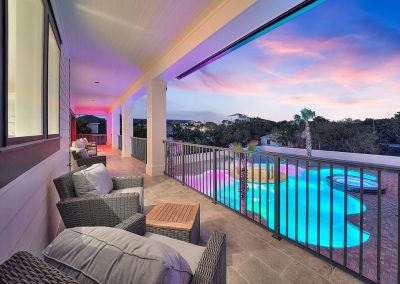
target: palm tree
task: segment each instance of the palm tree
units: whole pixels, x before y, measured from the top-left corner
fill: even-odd
[[[312,142],[309,121],[314,119],[316,116],[315,112],[310,109],[305,108],[301,110],[300,115],[298,114],[294,115],[294,123],[299,125],[300,124],[304,122],[305,124],[305,129],[302,135],[303,140],[305,137],[306,141],[306,146],[307,156],[310,158],[312,155]]]
[[[239,187],[241,207],[241,212],[242,214],[246,214],[247,210],[247,201],[248,181],[247,164],[252,157],[249,157],[246,153],[242,153],[243,149],[241,143],[236,142],[229,145],[229,146],[232,150],[240,152],[239,155],[239,160],[237,165],[237,169],[239,169]],[[254,151],[258,143],[257,141],[251,141],[247,146],[247,151]],[[235,151],[233,155],[236,155]]]

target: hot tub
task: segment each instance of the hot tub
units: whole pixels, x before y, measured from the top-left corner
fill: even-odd
[[[347,190],[351,192],[360,192],[361,188],[361,178],[357,176],[347,176]],[[365,178],[363,180],[363,192],[369,194],[377,194],[378,192],[378,185],[377,181],[371,179]],[[344,190],[345,188],[345,176],[343,175],[333,175],[332,179],[333,181],[333,186],[335,189]],[[385,193],[387,189],[381,186],[381,193]],[[325,178],[327,182],[330,183],[331,179],[331,177],[329,176]]]

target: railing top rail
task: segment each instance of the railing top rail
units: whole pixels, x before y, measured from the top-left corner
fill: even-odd
[[[297,160],[301,160],[318,163],[327,164],[333,164],[341,166],[354,167],[361,167],[366,169],[375,170],[381,170],[393,172],[400,172],[400,165],[398,166],[389,165],[373,163],[365,162],[357,162],[353,161],[336,159],[328,158],[312,157],[310,158],[305,155],[301,155],[281,153],[266,151],[259,152],[253,151],[239,150],[228,148],[212,146],[204,145],[182,142],[172,141],[168,141],[164,140],[163,143],[170,143],[174,144],[192,146],[205,148],[213,150],[228,151],[236,153],[251,154],[260,155],[273,156],[281,158]]]
[[[143,140],[147,140],[147,138],[137,137],[130,137],[133,139]]]
[[[76,134],[79,136],[105,136],[108,134]]]

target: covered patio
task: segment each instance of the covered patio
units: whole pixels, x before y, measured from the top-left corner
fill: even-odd
[[[123,0],[117,5],[110,1],[58,1],[54,0],[16,1],[7,0],[0,5],[0,19],[3,24],[0,30],[0,86],[5,94],[0,100],[0,264],[19,251],[27,251],[37,257],[60,234],[66,231],[57,206],[60,200],[53,181],[75,169],[72,162],[88,159],[104,164],[112,177],[129,176],[144,176],[144,185],[116,189],[129,189],[139,187],[144,194],[144,214],[148,214],[153,207],[162,200],[192,201],[200,204],[200,245],[205,246],[215,230],[227,235],[227,283],[357,283],[361,280],[380,283],[397,283],[400,275],[399,262],[399,208],[400,168],[398,162],[384,163],[379,160],[347,160],[333,152],[333,157],[307,157],[302,154],[267,151],[260,152],[167,140],[168,90],[174,80],[180,80],[323,2],[318,0],[261,1],[249,0],[197,0],[141,1]],[[84,144],[81,157],[74,149],[76,134],[75,113],[106,117],[107,122],[106,145]],[[146,103],[146,138],[135,137],[133,122],[137,115],[134,109],[145,95]],[[364,194],[364,180],[373,183],[373,195]],[[334,188],[334,173],[344,180],[342,189]],[[15,31],[22,23],[31,39]],[[26,41],[37,43],[35,48],[18,49],[13,46],[27,46]],[[100,213],[109,212],[86,207],[99,220]],[[17,69],[9,68],[20,62],[15,58],[28,58],[36,61],[21,61]],[[33,66],[29,80],[25,80],[26,66]],[[348,188],[348,177],[353,180],[358,191]],[[31,2],[35,4],[38,13],[28,13]],[[27,108],[27,95],[37,100]],[[97,148],[89,158],[88,146]],[[32,94],[24,90],[27,81]],[[181,96],[176,105],[187,97]]]

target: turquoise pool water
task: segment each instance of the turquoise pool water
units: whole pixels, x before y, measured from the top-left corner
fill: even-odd
[[[307,203],[306,192],[306,171],[299,167],[297,216],[297,227],[296,223],[296,182],[294,174],[294,167],[289,166],[288,186],[285,181],[281,182],[280,201],[280,233],[295,241],[297,233],[297,241],[306,243],[306,207]],[[349,215],[360,214],[361,210],[366,211],[366,206],[353,196],[347,195],[347,212],[345,212],[344,203],[345,198],[343,190],[333,189],[332,208],[333,212],[332,233],[332,248],[341,248],[345,247],[344,234],[345,225],[347,229],[347,248],[360,245],[360,235],[363,242],[369,241],[369,232],[361,232],[358,226],[345,221],[345,214]],[[274,202],[275,190],[273,184],[259,183],[248,182],[247,209],[249,213],[253,212],[258,215],[261,207],[261,215],[270,229],[274,229]],[[320,214],[320,234],[319,238],[321,247],[330,247],[330,228],[331,194],[329,185],[324,179],[331,174],[329,169],[321,169],[320,198],[319,210]],[[317,170],[309,169],[308,209],[308,244],[317,246],[318,234],[318,189]],[[231,178],[228,171],[219,171],[217,175],[217,200],[229,207],[236,210],[240,210],[239,180]],[[196,189],[207,188],[205,193],[209,195],[212,182],[205,185],[203,181],[204,176],[192,176],[185,182]],[[347,175],[356,177],[360,175],[358,171],[349,171]],[[334,169],[334,175],[344,174],[343,169]],[[364,174],[364,179],[377,180],[374,176]],[[206,172],[212,181],[212,172]],[[286,172],[282,167],[280,172]],[[288,217],[286,220],[286,212],[288,212]],[[286,203],[288,206],[286,211]]]

